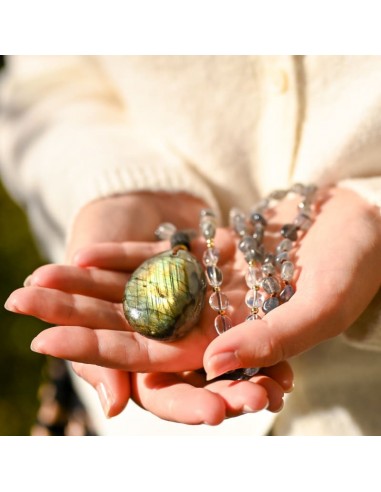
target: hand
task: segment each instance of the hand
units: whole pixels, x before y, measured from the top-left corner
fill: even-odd
[[[292,388],[292,372],[288,364],[285,363],[269,370],[269,377],[264,374],[254,379],[262,383],[254,385],[246,381],[237,386],[230,382],[220,382],[208,385],[208,391],[196,388],[203,411],[197,405],[189,406],[186,394],[193,400],[195,396],[190,380],[200,386],[202,375],[191,376],[189,372],[180,383],[181,374],[166,375],[168,385],[162,385],[163,375],[140,375],[135,378],[134,388],[137,400],[148,409],[164,418],[191,423],[209,422],[217,423],[224,418],[241,412],[264,408],[269,400],[269,410],[276,411],[281,408],[283,392]],[[140,194],[105,199],[92,203],[83,209],[77,218],[69,243],[67,257],[69,261],[79,246],[90,245],[104,239],[119,241],[128,237],[135,240],[151,238],[153,229],[161,222],[171,221],[180,227],[197,227],[199,211],[204,205],[196,200],[182,195],[170,196],[153,196],[149,194]],[[72,323],[70,301],[76,300],[75,295],[65,299],[64,292],[72,294],[83,292],[93,298],[99,296],[107,300],[115,295],[115,285],[124,284],[127,277],[114,272],[115,282],[105,272],[105,277],[99,278],[95,269],[89,276],[87,271],[81,270],[83,287],[77,287],[74,272],[70,267],[47,266],[36,271],[28,280],[28,285],[35,285],[35,289],[23,289],[13,294],[7,304],[10,309],[16,312],[35,315],[57,323],[62,322],[66,312]],[[97,389],[104,409],[107,416],[114,416],[121,412],[130,397],[130,378],[127,372],[86,363],[74,362],[73,367],[77,374]],[[136,263],[131,266],[132,270],[145,259],[144,254],[150,256],[154,253],[149,246],[141,257],[141,251],[137,250]],[[180,404],[172,404],[175,400],[170,394],[179,395],[179,391],[182,395]],[[42,292],[40,287],[56,288],[56,292]],[[180,201],[184,207],[173,206],[173,200]],[[152,220],[138,221],[142,214]],[[60,299],[56,305],[53,299],[56,295]],[[104,292],[100,292],[99,286],[104,286]],[[172,378],[170,385],[168,378]]]
[[[22,313],[32,315],[58,325],[39,334],[32,343],[33,350],[72,361],[137,372],[178,372],[199,369],[202,365],[204,351],[216,335],[214,324],[215,312],[207,305],[203,310],[198,325],[192,329],[186,337],[174,342],[161,342],[143,337],[132,329],[124,317],[121,305],[125,284],[131,272],[144,260],[170,247],[168,243],[128,242],[123,243],[114,242],[98,244],[81,250],[75,255],[75,262],[83,269],[71,271],[58,267],[36,272],[29,281],[35,288],[16,291],[11,298],[15,310]],[[230,230],[219,229],[215,242],[221,246],[221,257],[220,266],[225,275],[224,289],[233,307],[229,313],[235,325],[247,316],[247,309],[242,301],[247,290],[242,274],[245,265],[241,253],[235,248],[235,238]],[[199,239],[193,242],[194,253],[200,257],[204,249],[204,241]]]
[[[75,220],[68,242],[66,254],[66,261],[70,264],[75,251],[82,247],[91,245],[101,241],[151,240],[154,230],[159,223],[169,221],[180,227],[189,228],[197,226],[197,219],[200,209],[206,205],[199,200],[183,193],[175,194],[141,192],[105,198],[90,203],[81,210]],[[124,372],[88,364],[73,363],[73,366],[77,373],[97,389],[108,416],[117,415],[127,403],[129,396],[129,376]],[[7,304],[11,310],[15,310],[12,304],[17,297],[16,292],[9,300]],[[108,403],[104,401],[106,392],[108,396]],[[180,201],[184,207],[177,206]],[[145,220],[140,220],[143,215]]]
[[[214,313],[207,306],[203,312],[199,325],[186,337],[178,342],[164,343],[146,339],[132,332],[119,310],[119,324],[115,323],[115,308],[109,315],[110,322],[100,330],[97,306],[93,308],[93,320],[87,302],[84,306],[78,301],[71,313],[72,319],[86,307],[89,317],[87,321],[90,328],[72,328],[58,327],[45,331],[36,338],[37,349],[56,356],[83,362],[135,371],[178,371],[198,369],[203,363],[209,379],[239,367],[268,367],[311,348],[322,341],[337,335],[346,329],[366,307],[379,288],[380,282],[379,248],[380,244],[380,218],[378,213],[353,192],[333,188],[330,198],[323,204],[314,224],[302,240],[297,252],[297,263],[300,273],[297,283],[297,291],[290,301],[267,314],[263,320],[240,323],[247,312],[242,300],[247,289],[242,279],[242,257],[235,247],[233,238],[228,231],[220,230],[216,242],[221,245],[224,253],[221,264],[225,279],[223,287],[232,305],[231,315],[235,328],[216,338],[213,326]],[[127,271],[134,267],[134,257],[146,247],[152,255],[160,245],[118,244],[99,245],[83,251],[77,259],[81,264]],[[128,346],[128,353],[120,347]],[[76,343],[80,335],[82,344]]]
[[[213,378],[229,370],[254,365],[267,366],[292,357],[344,332],[359,316],[366,308],[380,287],[381,281],[381,218],[379,209],[370,205],[353,192],[343,189],[331,189],[328,198],[322,205],[315,222],[302,240],[298,249],[296,262],[299,272],[296,292],[289,302],[268,313],[262,320],[251,323],[243,323],[212,341],[206,350],[204,356],[204,366],[209,376]]]
[[[271,411],[278,411],[282,408],[284,392],[291,389],[293,376],[288,363],[284,362],[264,370],[249,381],[238,382],[222,381],[207,382],[204,375],[190,371],[183,373],[165,373],[131,374],[132,388],[132,396],[141,406],[162,418],[190,424],[207,423],[211,425],[220,423],[223,419],[244,413],[258,411],[266,407]],[[19,290],[13,294],[13,311],[30,314],[54,323],[74,324],[79,326],[61,327],[67,334],[60,333],[61,347],[65,351],[69,349],[66,343],[74,334],[74,345],[83,345],[81,330],[94,334],[103,331],[98,327],[111,325],[116,328],[121,319],[123,324],[127,322],[120,316],[120,301],[128,274],[124,273],[93,268],[87,269],[70,266],[47,265],[38,269],[29,279],[29,287]],[[111,412],[115,415],[121,411],[130,394],[128,373],[123,371],[111,371],[94,365],[89,368],[88,364],[73,363],[75,371],[97,389],[107,415]],[[55,336],[55,328],[47,330]],[[113,331],[105,329],[105,337]],[[63,358],[72,359],[68,352]],[[138,249],[142,255],[142,247]]]

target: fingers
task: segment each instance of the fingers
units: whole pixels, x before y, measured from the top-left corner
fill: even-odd
[[[219,379],[208,384],[204,374],[199,371],[188,372],[182,374],[183,380],[197,387],[204,387],[221,395],[225,400],[227,416],[235,416],[244,413],[255,412],[266,408],[272,412],[279,412],[283,407],[283,401],[284,393],[292,391],[293,387],[293,379],[292,370],[288,363],[284,361],[275,366],[262,370],[248,381],[241,380],[239,381]]]
[[[254,413],[267,408],[271,411],[279,411],[283,406],[283,390],[277,383],[267,376],[261,375],[249,381],[236,381],[222,380],[211,383],[204,387],[199,386],[200,375],[195,373],[188,373],[184,376],[179,374],[157,373],[145,374],[137,373],[132,376],[132,393],[136,402],[152,413],[164,419],[193,425],[198,424],[218,425],[226,418],[234,417],[246,413]],[[194,376],[196,376],[196,385],[194,385]]]
[[[73,263],[78,266],[84,267],[91,266],[105,269],[130,271],[134,270],[142,263],[149,258],[169,248],[168,242],[111,242],[96,244],[79,250],[73,257]]]
[[[53,265],[45,265],[37,269],[27,280],[24,286],[37,286],[60,290],[69,293],[75,293],[118,303],[122,301],[125,285],[129,276],[125,273],[112,271],[102,270],[94,268],[79,268],[74,266],[60,265]]]
[[[113,417],[121,413],[127,404],[130,397],[130,381],[129,374],[123,371],[96,366],[88,364],[76,363],[72,363],[73,369],[77,375],[89,383],[97,391],[104,413],[107,418]]]
[[[268,402],[267,409],[272,412],[276,413],[282,410],[284,403],[283,399],[284,395],[284,391],[282,387],[275,381],[271,378],[261,374],[257,376],[253,377],[250,381],[261,387],[263,391],[267,394]]]
[[[38,334],[32,342],[31,349],[36,352],[76,362],[80,362],[129,371],[139,372],[162,371],[171,372],[181,371],[185,368],[194,369],[201,366],[202,360],[202,348],[207,345],[207,341],[200,346],[196,340],[188,345],[183,342],[165,343],[148,339],[133,332],[118,331],[99,329],[95,330],[81,326],[58,326],[44,330]]]
[[[95,244],[81,249],[74,255],[73,260],[74,265],[82,267],[89,267],[89,266],[112,270],[133,271],[138,267],[146,260],[170,248],[168,241],[150,242],[137,242],[130,241],[126,242],[107,242]],[[235,240],[231,231],[219,228],[217,231],[216,240],[219,244],[220,254],[220,265],[224,264],[228,259],[235,255]],[[201,258],[205,250],[205,241],[199,238],[192,241],[192,251],[197,257]]]
[[[132,388],[134,400],[143,407],[161,418],[166,420],[188,424],[200,424],[205,423],[211,425],[216,425],[222,422],[225,417],[225,405],[221,398],[217,395],[209,391],[202,388],[197,388],[189,384],[182,381],[180,377],[175,374],[161,373],[144,374],[138,373],[132,376]]]
[[[261,369],[260,373],[264,375],[268,376],[280,385],[284,392],[292,392],[294,385],[294,375],[292,369],[290,365],[287,361],[283,361],[273,366],[269,367],[265,367]]]
[[[124,331],[130,328],[122,312],[121,306],[113,303],[76,294],[70,294],[53,289],[48,289],[40,287],[27,287],[15,291],[11,294],[6,303],[6,308],[11,311],[16,313],[34,316],[46,322],[62,325],[84,325],[96,329],[122,330]]]
[[[262,386],[251,381],[238,381],[220,380],[205,386],[208,390],[219,395],[223,399],[225,406],[225,413],[226,417],[232,417],[247,413],[254,413],[269,407],[269,400],[266,389]],[[278,403],[275,400],[275,405]],[[274,398],[272,394],[270,396]]]

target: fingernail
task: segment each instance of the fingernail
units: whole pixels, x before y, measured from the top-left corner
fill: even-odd
[[[280,405],[278,409],[271,411],[274,413],[278,413],[283,409],[284,405],[284,400],[282,400]]]
[[[45,353],[44,352],[42,347],[38,340],[34,339],[33,339],[30,346],[30,349],[34,352],[41,354]]]
[[[269,405],[269,401],[267,399],[265,406],[259,409],[252,409],[249,405],[245,404],[243,407],[242,412],[243,414],[250,413],[256,413],[260,411],[265,410],[267,409]]]
[[[294,390],[295,386],[294,382],[293,381],[291,385],[288,389],[284,390],[286,393],[290,393]]]
[[[99,383],[96,388],[99,397],[104,413],[107,418],[109,418],[109,417],[112,401],[111,395],[109,391],[104,384],[105,383]]]
[[[32,275],[29,275],[25,280],[23,284],[24,287],[27,287],[31,285],[31,283]]]
[[[228,371],[236,369],[242,366],[237,357],[235,352],[227,352],[225,353],[217,354],[211,357],[206,363],[205,370],[207,374],[206,379],[210,380]]]
[[[16,312],[17,311],[16,306],[15,299],[14,299],[11,297],[9,297],[6,301],[4,305],[4,308],[9,311],[14,312]]]
[[[242,411],[243,414],[251,413],[255,413],[259,411],[258,409],[253,409],[249,406],[248,405],[244,405]]]

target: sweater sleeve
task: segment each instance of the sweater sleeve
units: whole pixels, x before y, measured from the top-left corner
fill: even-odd
[[[64,244],[74,217],[83,206],[93,200],[112,195],[141,190],[177,192],[188,191],[216,208],[216,202],[208,187],[186,162],[172,152],[163,142],[140,135],[129,120],[127,108],[96,57],[44,56],[40,57],[29,56],[25,57],[9,57],[0,85],[0,166],[3,180],[12,197],[26,209],[33,230],[44,254],[52,261],[62,261]]]

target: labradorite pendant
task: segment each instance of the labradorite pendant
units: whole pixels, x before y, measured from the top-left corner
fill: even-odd
[[[202,267],[195,257],[186,250],[174,248],[173,250],[164,252],[144,262],[132,275],[126,285],[123,306],[125,316],[132,328],[139,333],[149,338],[164,341],[172,341],[182,337],[197,323],[203,306],[206,287],[206,280]]]

